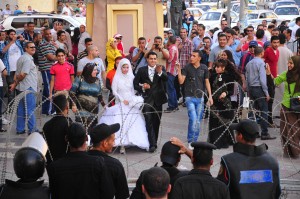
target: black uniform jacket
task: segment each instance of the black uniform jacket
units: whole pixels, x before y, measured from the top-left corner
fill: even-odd
[[[229,191],[224,183],[212,177],[209,171],[205,170],[195,169],[193,169],[188,175],[180,178],[176,181],[174,186],[173,189],[172,195],[172,199],[208,199],[228,199],[230,198]]]

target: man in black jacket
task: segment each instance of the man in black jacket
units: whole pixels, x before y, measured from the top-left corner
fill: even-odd
[[[157,65],[157,54],[154,52],[149,52],[147,55],[148,66],[140,68],[137,73],[134,80],[134,89],[136,90],[143,96],[145,105],[144,104],[143,111],[144,115],[146,124],[146,129],[148,133],[149,144],[150,142],[149,152],[154,152],[157,147],[157,142],[159,131],[160,121],[162,113],[162,105],[167,102],[167,99],[165,89],[165,84],[168,79],[166,72],[163,70],[162,66]]]
[[[210,173],[210,168],[213,164],[213,154],[212,150],[217,148],[215,145],[205,142],[194,142],[191,144],[193,148],[194,146],[192,161],[194,169],[190,171],[188,175],[180,178],[176,181],[174,187],[172,191],[172,199],[193,199],[204,198],[225,199],[229,199],[229,191],[224,183],[212,177]]]
[[[181,158],[181,154],[179,153],[182,148],[178,146],[171,143],[171,141],[167,141],[163,146],[161,151],[161,155],[160,157],[162,164],[161,168],[165,169],[168,173],[170,177],[170,183],[172,188],[174,184],[177,179],[188,174],[189,171],[182,171],[176,168]],[[148,170],[144,170],[140,175],[136,183],[136,185],[131,194],[130,199],[144,199],[146,198],[142,190],[143,179],[145,174]],[[181,145],[181,141],[177,138],[172,138],[175,142],[175,139],[176,139],[176,144]],[[169,196],[171,196],[171,193],[169,193]]]
[[[267,144],[262,144],[256,147],[255,140],[259,133],[259,129],[257,123],[252,120],[246,119],[230,126],[230,129],[236,131],[236,139],[237,143],[232,147],[234,152],[221,157],[221,165],[218,178],[227,184],[229,188],[231,199],[247,199],[254,198],[258,199],[275,198],[279,198],[281,193],[279,174],[279,167],[278,163],[267,151]]]
[[[106,164],[112,178],[115,190],[115,199],[125,199],[129,197],[129,191],[126,177],[125,172],[123,166],[119,160],[112,157],[106,153],[111,153],[115,142],[115,134],[120,128],[120,124],[116,123],[117,124],[108,125],[103,123],[94,127],[90,134],[93,145],[92,149],[88,153],[91,155],[100,157],[104,159],[105,164]]]
[[[64,157],[50,164],[48,172],[50,189],[53,198],[60,199],[83,199],[81,198],[113,199],[115,191],[113,184],[103,158],[88,155],[87,151],[87,138],[86,131],[80,123],[72,123],[67,134],[67,140],[70,146],[70,152]]]

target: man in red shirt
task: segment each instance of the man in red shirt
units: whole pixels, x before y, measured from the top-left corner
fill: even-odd
[[[49,97],[51,100],[53,92],[54,90],[54,92],[61,91],[68,91],[70,90],[72,86],[72,82],[74,81],[74,66],[68,62],[66,60],[66,54],[64,50],[63,49],[59,49],[56,51],[56,55],[58,62],[51,66],[50,71],[51,76],[50,89]]]
[[[265,51],[264,57],[265,61],[265,63],[269,65],[271,73],[271,77],[272,75],[274,79],[275,78],[277,77],[278,66],[279,52],[278,48],[279,46],[279,37],[277,36],[272,36],[271,39],[271,44]],[[268,102],[268,121],[271,127],[274,127],[272,117],[272,110],[273,100],[275,93],[275,87],[273,81],[267,81],[268,91],[271,99]]]

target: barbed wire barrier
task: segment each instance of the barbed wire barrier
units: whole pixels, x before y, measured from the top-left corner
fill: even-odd
[[[256,109],[253,107],[255,102],[250,100],[249,108],[243,108],[239,95],[240,96],[245,93],[238,93],[242,90],[240,85],[235,82],[225,84],[216,90],[212,95],[215,96],[222,87],[234,84],[238,87],[237,101],[238,107],[234,109],[220,110],[214,110],[209,106],[205,104],[202,116],[203,115],[207,114],[207,119],[202,118],[200,129],[200,136],[207,134],[216,129],[225,128],[221,134],[214,142],[215,143],[224,136],[228,132],[230,124],[237,122],[241,119],[242,111],[253,112],[253,119],[256,120],[256,116],[260,115],[261,111]],[[279,165],[281,169],[292,166],[294,171],[295,172],[281,177],[285,179],[296,180],[300,180],[300,166],[295,164],[296,159],[288,153],[286,158],[283,152],[285,147],[290,146],[300,151],[299,143],[294,142],[293,137],[300,134],[298,123],[300,123],[299,119],[293,124],[288,124],[285,113],[284,115],[284,120],[278,119],[283,130],[288,129],[288,136],[285,135],[279,130],[280,135],[282,152],[280,157],[282,164]],[[1,174],[1,183],[4,183],[5,178],[12,178],[11,173],[7,173],[8,160],[13,156],[14,152],[11,143],[12,136],[15,132],[14,127],[15,123],[11,122],[7,127],[7,132],[5,138],[4,149],[0,156],[0,165],[2,165]],[[142,113],[141,110],[144,105],[151,106],[150,104],[144,104],[138,103],[133,105],[127,113],[124,113],[120,105],[122,119],[121,123],[120,136],[126,136],[130,128],[134,128],[137,116]],[[6,112],[4,114],[9,121],[16,121],[18,104],[24,98],[26,116],[25,117],[26,125],[31,115],[27,115],[26,97],[24,96],[33,91],[25,91],[16,96],[13,101],[8,104]],[[122,156],[125,160],[125,165],[124,165],[128,178],[132,178],[129,167],[136,172],[135,175],[139,174],[139,170],[134,168],[137,166],[160,154],[158,150],[154,153],[140,152],[145,154],[142,158],[137,161],[132,161],[126,153]],[[42,128],[44,124],[43,120],[46,117],[41,114],[41,108],[44,103],[48,101],[48,99],[43,100],[42,92],[36,93],[37,105],[32,114],[36,114],[36,125]],[[209,121],[212,114],[218,118],[222,125],[218,127],[209,130]],[[227,111],[229,110],[234,111],[234,117],[226,122],[223,121],[219,114],[223,111]],[[91,121],[97,120],[102,117],[107,107],[114,99],[107,103],[105,107],[97,114],[91,114],[93,120]],[[272,114],[274,114],[281,107],[281,103],[274,98]],[[82,118],[86,117],[78,113],[77,116],[81,119],[81,123],[88,129],[92,123],[87,124],[87,121]],[[157,143],[160,147],[161,146],[163,127],[163,120],[160,127],[160,131]],[[118,152],[120,146],[114,148],[112,155],[116,155]],[[207,99],[207,94],[201,90],[197,90],[195,94],[202,93]],[[129,128],[125,129],[124,124],[128,119],[130,118],[129,124]],[[220,162],[214,162],[213,168],[220,166]],[[236,142],[234,137],[229,133],[232,143]],[[159,113],[164,113],[157,111],[152,107],[155,111],[149,113],[156,113],[159,117]],[[107,112],[104,116],[116,116],[116,114],[111,115]],[[74,114],[69,111],[70,118],[74,117]],[[136,115],[136,117],[128,117],[129,115]],[[269,148],[276,147],[280,147],[278,146],[269,146]],[[187,140],[182,140],[183,142],[187,144]],[[125,139],[125,137],[121,137],[120,140]],[[77,103],[71,99],[72,103]],[[261,116],[259,120],[264,120]],[[51,102],[54,107],[55,105],[51,100]],[[79,109],[82,108],[79,103]],[[291,111],[285,111],[286,114]],[[27,124],[25,129],[28,130]],[[3,100],[4,107],[6,105]],[[114,106],[119,106],[118,103]],[[136,112],[137,109],[141,111]],[[282,141],[284,137],[285,142]],[[154,165],[149,165],[149,167],[153,166]],[[56,93],[55,95],[62,93]],[[52,117],[51,115],[47,117]],[[186,120],[188,123],[188,118]]]

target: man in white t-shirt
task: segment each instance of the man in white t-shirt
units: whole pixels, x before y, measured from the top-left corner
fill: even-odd
[[[78,63],[77,72],[77,76],[80,76],[82,73],[84,66],[88,63],[95,63],[99,72],[97,76],[99,79],[101,83],[101,86],[105,85],[106,80],[106,76],[105,67],[103,62],[101,58],[99,58],[99,51],[97,47],[93,45],[87,48],[88,54],[89,55],[81,59],[80,60]]]
[[[8,42],[7,40],[4,44],[4,48],[2,49],[0,49],[4,55],[3,60],[4,63],[7,69],[8,75],[6,78],[6,79],[8,86],[13,83],[13,79],[17,68],[17,61],[21,56],[24,52],[23,53],[23,48],[21,43],[20,40],[17,39],[16,31],[11,29],[7,31],[8,37]],[[14,92],[8,92],[8,103],[10,103],[14,97]]]
[[[10,10],[10,5],[8,4],[6,4],[6,9],[2,11],[2,15],[4,15],[5,16],[6,15],[10,15],[14,13]]]
[[[0,132],[4,132],[7,131],[3,129],[2,126],[2,109],[3,93],[3,84],[2,75],[5,76],[7,75],[7,71],[5,66],[1,59],[0,60],[0,74],[1,72],[0,77]]]
[[[62,14],[70,16],[72,16],[73,9],[72,8],[69,4],[70,3],[65,3],[65,6],[62,11]]]

